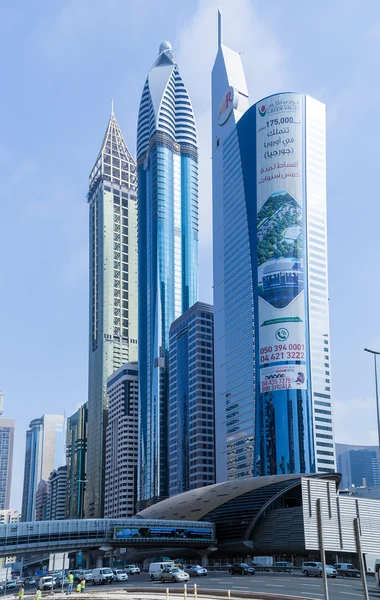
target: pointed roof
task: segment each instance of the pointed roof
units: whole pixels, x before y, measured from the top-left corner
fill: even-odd
[[[126,145],[123,135],[115,116],[112,102],[112,107],[111,114],[101,147],[94,166],[89,177],[89,184],[90,190],[97,182],[100,177],[107,181],[122,185],[136,189],[136,164]]]

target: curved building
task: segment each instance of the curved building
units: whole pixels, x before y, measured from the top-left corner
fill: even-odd
[[[159,54],[148,75],[143,89],[138,118],[137,142],[138,192],[139,305],[139,447],[138,502],[141,507],[168,495],[168,450],[167,446],[169,330],[172,322],[196,302],[198,295],[198,155],[195,120],[189,95],[180,75],[170,43],[165,41],[159,47]]]
[[[172,519],[183,520],[193,519],[214,523],[216,527],[217,555],[230,557],[242,554],[305,554],[304,509],[308,498],[307,493],[313,492],[313,514],[314,512],[314,496],[324,494],[328,487],[330,497],[334,502],[341,475],[335,474],[325,475],[281,475],[262,477],[250,477],[224,482],[183,493],[165,500],[138,513],[135,518],[168,520]],[[318,487],[314,482],[318,480],[322,486]]]
[[[268,97],[249,107],[248,92],[240,55],[223,44],[219,26],[219,48],[212,75],[213,216],[214,262],[215,359],[216,466],[217,481],[247,476],[319,472],[334,472],[335,466],[331,398],[330,347],[327,269],[325,105],[304,94],[285,92]]]

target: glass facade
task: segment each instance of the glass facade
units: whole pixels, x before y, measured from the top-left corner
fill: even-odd
[[[189,96],[180,75],[169,42],[160,45],[159,55],[150,72],[144,86],[140,106],[137,135],[139,257],[139,446],[138,505],[142,507],[168,495],[168,446],[167,442],[169,333],[170,325],[197,300],[198,290],[198,159],[195,122]]]
[[[90,243],[90,273],[89,373],[88,418],[88,450],[85,503],[85,516],[90,517],[102,517],[104,502],[104,468],[105,432],[107,421],[107,399],[106,388],[107,378],[125,362],[137,360],[137,182],[136,164],[128,150],[116,119],[112,113],[97,160],[90,175],[88,201],[89,205]]]
[[[170,330],[169,369],[168,446],[169,462],[169,492],[170,496],[215,483],[214,405],[213,320],[213,308],[209,305],[198,302],[173,323]]]
[[[221,43],[213,72],[213,183],[216,425],[217,481],[249,475],[265,475],[333,471],[335,467],[334,449],[318,446],[321,430],[333,444],[331,404],[327,270],[325,141],[325,105],[303,94],[279,94],[266,98],[249,108],[246,85],[240,57]],[[317,254],[321,271],[313,271]],[[316,276],[321,278],[316,289]]]
[[[83,518],[84,514],[84,500],[86,484],[87,446],[87,423],[88,419],[87,402],[72,415],[67,419],[66,440],[67,480],[66,514],[68,518],[73,519]]]
[[[9,509],[11,485],[13,455],[14,435],[14,420],[0,419],[0,510]]]
[[[45,414],[40,418],[32,420],[26,433],[25,460],[22,505],[22,521],[33,521],[36,517],[36,496],[38,485],[41,480],[47,481],[52,471],[60,466],[64,463],[64,446],[63,442],[64,424],[64,416]]]

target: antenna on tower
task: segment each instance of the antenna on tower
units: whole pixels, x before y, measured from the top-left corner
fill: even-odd
[[[218,46],[220,46],[223,42],[223,20],[221,11],[218,8]]]
[[[114,113],[114,101],[112,98],[111,103],[111,114],[113,117]]]

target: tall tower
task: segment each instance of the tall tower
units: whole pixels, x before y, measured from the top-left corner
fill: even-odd
[[[64,463],[64,415],[45,414],[40,418],[35,419],[30,422],[26,435],[25,459],[23,489],[22,506],[22,521],[31,521],[35,520],[36,514],[36,497],[38,486],[41,480],[47,481],[51,472],[60,466]]]
[[[139,113],[137,135],[139,253],[139,447],[138,503],[140,507],[168,496],[168,459],[167,446],[169,330],[172,322],[196,302],[198,294],[198,155],[195,120],[189,95],[180,74],[169,42],[163,42],[159,49],[159,54],[148,75],[143,89]]]
[[[244,476],[333,471],[335,467],[332,418],[327,267],[326,198],[325,106],[311,97],[296,93],[279,93],[264,99],[249,107],[248,94],[240,56],[222,44],[221,19],[219,15],[219,48],[212,75],[213,214],[214,254],[216,465],[217,481]]]
[[[89,266],[90,284],[89,365],[88,422],[88,451],[85,512],[87,518],[99,517],[103,515],[105,430],[107,423],[107,401],[106,390],[107,378],[126,361],[137,361],[137,189],[136,164],[128,150],[112,109],[111,115],[100,151],[89,179],[89,216],[90,262]]]

